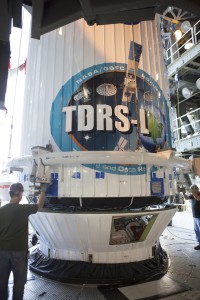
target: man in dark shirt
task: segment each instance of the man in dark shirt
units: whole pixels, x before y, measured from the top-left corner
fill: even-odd
[[[37,204],[26,204],[20,205],[19,203],[22,199],[24,189],[21,183],[15,183],[10,186],[9,194],[11,198],[9,203],[1,207],[0,208],[0,299],[4,300],[8,299],[8,282],[11,271],[13,272],[14,281],[13,290],[13,300],[22,300],[24,292],[24,286],[26,282],[27,278],[28,248],[28,219],[29,215],[37,213],[38,210],[42,208],[44,204],[45,196],[47,185],[43,184],[41,190],[40,196]]]
[[[193,248],[196,250],[200,250],[200,194],[199,189],[197,185],[193,185],[189,188],[191,188],[192,194],[189,196],[188,197],[185,193],[184,195],[186,199],[190,199],[191,201],[191,205],[194,222],[194,230],[196,235],[196,239],[198,243],[198,245]]]

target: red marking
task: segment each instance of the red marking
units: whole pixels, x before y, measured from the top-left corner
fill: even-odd
[[[9,188],[11,186],[9,185],[0,185],[0,188]]]

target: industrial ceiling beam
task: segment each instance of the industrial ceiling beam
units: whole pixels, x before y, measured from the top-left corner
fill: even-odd
[[[96,23],[99,25],[112,24],[116,23],[116,18],[118,21],[118,23],[131,23],[133,24],[141,21],[148,20],[153,20],[155,16],[155,9],[153,8],[145,8],[143,9],[137,9],[129,11],[124,11],[119,13],[113,14],[113,13],[101,15],[97,15],[96,18]],[[130,12],[132,16],[131,18],[130,16]]]
[[[184,69],[188,71],[189,71],[190,74],[197,74],[195,75],[200,76],[200,70],[192,68],[188,66],[185,66]]]
[[[26,0],[25,3],[29,3],[33,9],[32,17],[33,21],[32,26],[32,38],[38,38],[43,34],[75,21],[83,17],[89,25],[102,25],[120,23],[134,23],[141,21],[154,19],[156,13],[162,14],[171,6],[175,5],[182,8],[183,7],[187,12],[188,9],[200,15],[200,4],[198,1],[192,0],[192,5],[195,6],[191,8],[191,1],[181,1],[165,0],[161,1],[155,0],[123,0],[125,1],[117,0],[78,0]],[[183,13],[182,9],[179,10]]]
[[[77,1],[73,1],[59,0],[60,1],[51,0],[47,1],[43,0],[32,0],[32,29],[31,34],[32,38],[36,38],[39,39],[41,35],[51,31],[67,24],[75,21],[83,17],[81,11],[80,6]]]
[[[41,32],[41,28],[43,16],[44,8],[44,0],[33,0],[32,3],[32,20],[31,33],[31,37],[38,39],[40,38]]]

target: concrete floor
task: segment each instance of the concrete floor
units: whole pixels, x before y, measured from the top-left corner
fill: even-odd
[[[171,296],[164,299],[171,299],[175,300],[184,299],[188,299],[199,300],[200,298],[200,251],[194,250],[194,248],[197,244],[195,237],[194,231],[190,229],[176,227],[172,226],[168,226],[163,233],[161,237],[161,243],[163,247],[167,252],[169,256],[170,260],[170,264],[168,272],[165,276],[177,281],[190,287],[191,290],[175,296]]]
[[[200,300],[200,251],[193,250],[196,244],[195,237],[193,230],[189,229],[172,226],[168,226],[163,233],[160,239],[163,248],[167,251],[170,261],[168,273],[159,280],[120,288],[110,288],[102,289],[95,286],[66,284],[45,279],[34,274],[29,271],[28,275],[28,279],[25,290],[24,300],[33,300],[37,299],[46,300],[83,300],[87,299],[98,300],[126,300],[159,299],[182,300],[187,299]],[[12,277],[9,285],[10,291],[12,290]],[[12,299],[11,294],[8,300]]]

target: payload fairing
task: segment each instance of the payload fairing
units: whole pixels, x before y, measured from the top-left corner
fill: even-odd
[[[12,161],[10,165],[23,166],[23,171],[19,176],[29,191],[29,199],[33,199],[39,182],[52,182],[47,194],[47,199],[44,210],[29,218],[40,239],[40,247],[32,257],[31,269],[45,276],[65,281],[99,283],[124,282],[150,279],[166,271],[167,257],[159,243],[159,237],[175,213],[175,209],[164,206],[169,197],[175,194],[176,168],[190,170],[190,165],[183,159],[177,158],[171,147],[170,108],[166,67],[164,62],[160,28],[160,20],[159,15],[154,21],[142,22],[134,25],[128,24],[120,24],[100,26],[88,26],[84,20],[77,21],[43,36],[40,41],[31,40],[27,65],[27,76],[23,125],[22,159]]]

